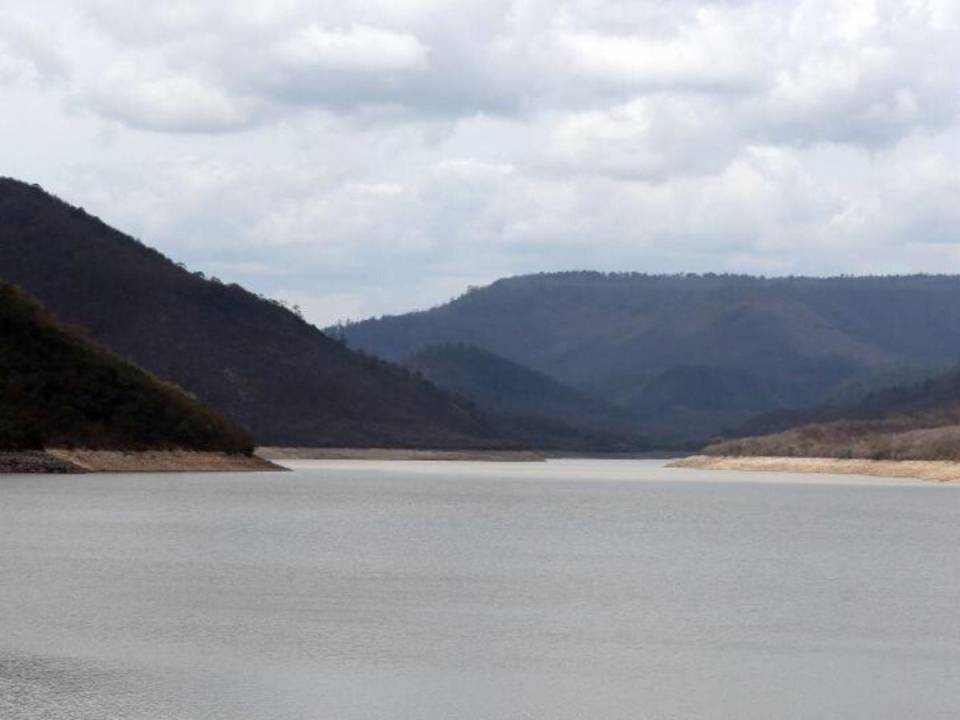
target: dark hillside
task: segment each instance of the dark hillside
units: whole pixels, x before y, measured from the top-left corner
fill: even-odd
[[[39,304],[9,284],[0,282],[0,450],[40,449],[46,447],[78,447],[115,450],[180,449],[248,453],[253,450],[250,436],[172,385],[159,380],[72,331],[62,328]]]
[[[483,447],[504,445],[473,410],[399,367],[347,349],[278,304],[259,297],[239,287],[192,274],[151,249],[34,186],[0,178],[0,277],[18,284],[37,296],[60,320],[87,328],[95,339],[161,377],[171,379],[249,430],[259,444],[319,446]]]
[[[448,344],[425,348],[405,361],[405,365],[441,387],[466,398],[474,403],[503,430],[539,449],[554,450],[579,450],[627,451],[645,449],[647,444],[638,436],[636,419],[622,409],[583,395],[542,374],[475,347],[461,344]]]
[[[960,356],[960,276],[938,276],[803,278],[766,278],[726,275],[687,275],[665,276],[571,272],[508,278],[469,292],[446,305],[421,312],[354,323],[339,329],[351,345],[391,359],[400,359],[427,345],[449,342],[474,344],[553,377],[567,385],[624,406],[642,418],[644,433],[655,438],[701,440],[742,423],[753,413],[812,406],[827,400],[833,393],[897,366],[938,368]]]

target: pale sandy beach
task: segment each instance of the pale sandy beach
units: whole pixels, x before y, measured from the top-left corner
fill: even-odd
[[[698,455],[670,462],[667,467],[697,469],[735,471],[848,475],[913,479],[937,482],[947,482],[960,481],[960,463],[945,461],[879,461],[863,459],[809,458],[801,457],[743,457]]]

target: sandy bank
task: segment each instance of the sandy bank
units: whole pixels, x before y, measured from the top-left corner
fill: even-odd
[[[81,449],[47,449],[42,455],[72,468],[71,472],[223,472],[254,471],[279,471],[284,469],[262,458],[255,456],[229,455],[224,453],[185,451],[145,451],[141,452],[85,450]]]
[[[758,457],[704,456],[700,455],[686,458],[669,463],[668,467],[716,470],[854,475],[897,478],[907,478],[939,482],[960,481],[960,463],[945,461],[880,461],[861,459],[812,458],[800,457]]]
[[[295,448],[263,447],[257,449],[256,454],[263,458],[280,461],[287,460],[387,460],[410,461],[479,461],[502,462],[542,462],[545,458],[537,453],[528,451],[438,450],[369,448]]]

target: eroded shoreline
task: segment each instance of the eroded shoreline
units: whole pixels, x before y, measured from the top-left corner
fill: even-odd
[[[406,461],[475,461],[498,462],[544,462],[545,456],[532,451],[496,450],[446,450],[383,448],[306,448],[260,447],[256,451],[257,455],[268,460],[282,461],[287,460],[383,460]]]
[[[175,450],[167,451],[113,451],[51,448],[41,451],[20,451],[0,452],[0,474],[65,474],[90,473],[227,472],[283,471],[287,469],[258,456],[235,455],[224,453]]]

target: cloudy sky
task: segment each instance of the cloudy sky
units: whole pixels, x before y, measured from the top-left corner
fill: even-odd
[[[0,0],[0,173],[37,183],[192,267],[302,305],[317,324],[428,306],[503,275],[563,269],[831,274],[919,271],[960,272],[960,4],[954,0],[734,0],[706,3],[689,0],[175,0],[144,3],[127,0]]]

